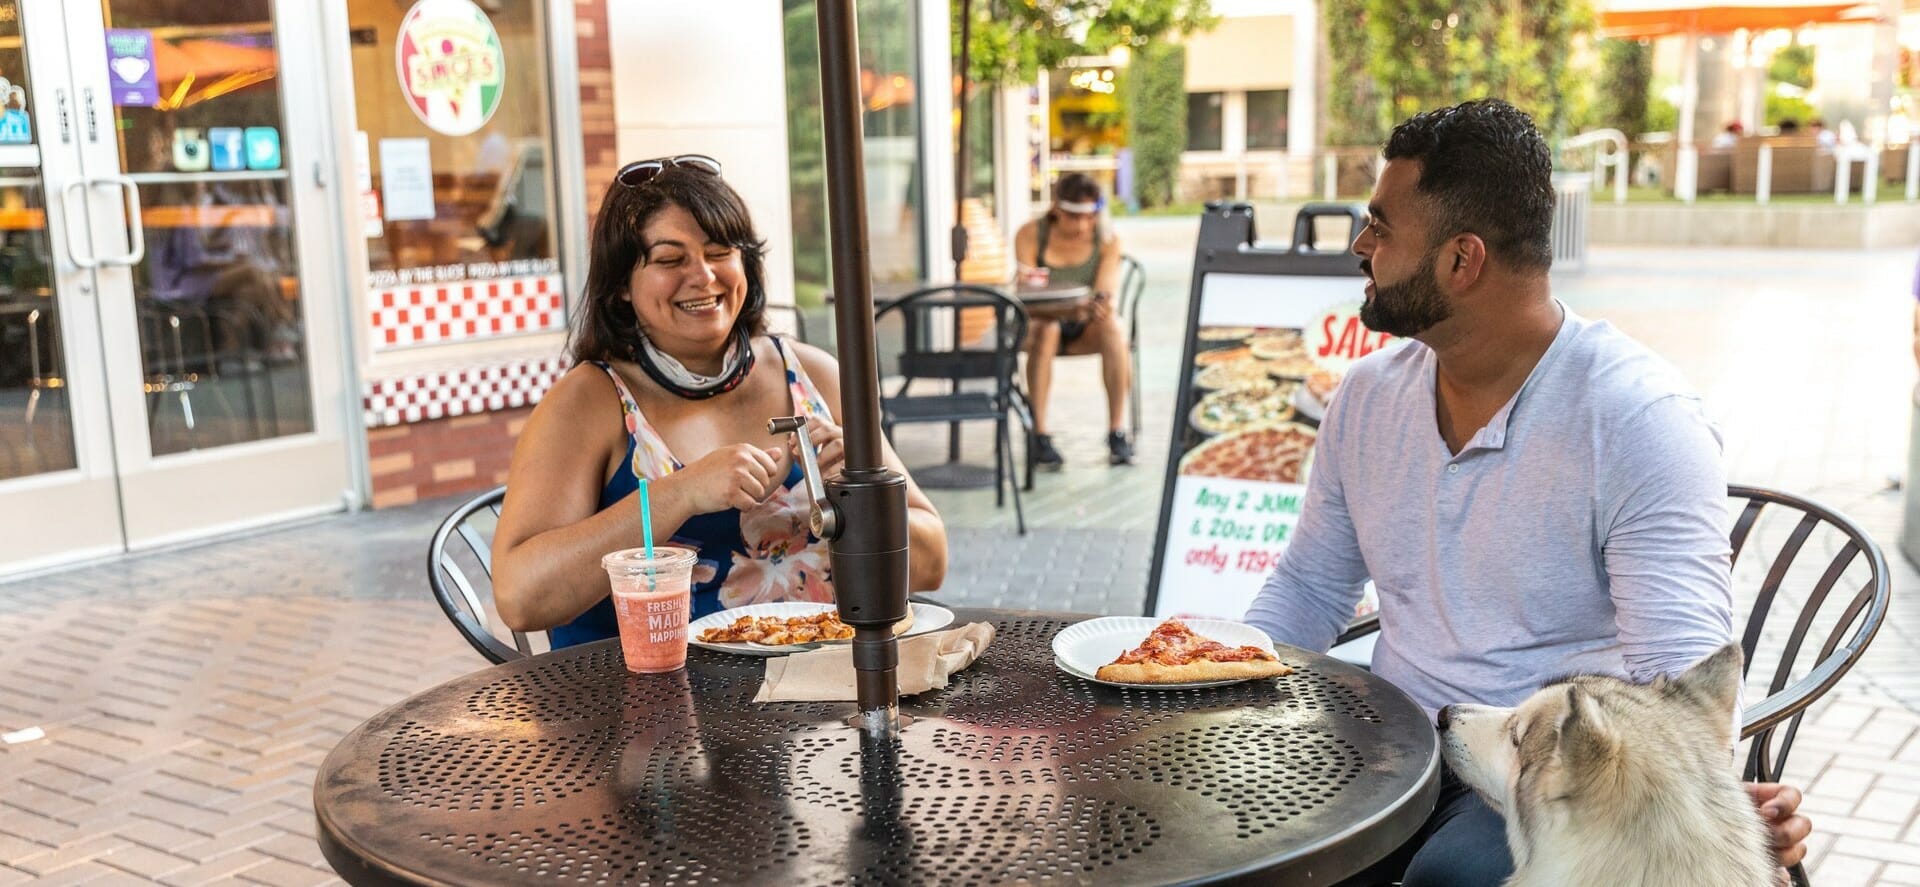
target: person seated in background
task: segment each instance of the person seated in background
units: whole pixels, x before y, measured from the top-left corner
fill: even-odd
[[[1794,136],[1799,135],[1800,125],[1796,118],[1785,118],[1778,125],[1778,134],[1782,136]]]
[[[1712,142],[1712,148],[1733,148],[1744,134],[1744,125],[1738,121],[1732,121],[1725,126],[1722,132],[1716,135]]]
[[[804,415],[823,476],[834,476],[844,463],[838,366],[834,358],[814,347],[767,335],[763,244],[739,195],[721,178],[719,162],[696,154],[628,164],[607,191],[592,231],[585,303],[569,347],[576,363],[538,403],[515,447],[492,556],[495,599],[502,622],[519,632],[548,630],[555,648],[618,635],[603,554],[640,545],[643,535],[637,486],[648,478],[653,535],[664,542],[697,550],[691,617],[749,604],[789,600],[830,602],[835,598],[826,544],[809,533],[809,500],[789,437],[767,432],[769,418]],[[907,486],[911,590],[938,589],[946,572],[947,544],[941,517],[909,476]],[[907,475],[891,446],[882,441],[883,460],[894,470]]]
[[[1109,423],[1107,442],[1111,465],[1132,464],[1134,443],[1127,437],[1125,408],[1131,379],[1127,335],[1114,310],[1121,273],[1122,248],[1118,237],[1101,218],[1104,201],[1099,185],[1084,173],[1067,173],[1054,185],[1054,205],[1042,216],[1022,226],[1015,235],[1015,257],[1022,270],[1045,268],[1049,285],[1072,284],[1092,287],[1092,298],[1061,314],[1030,309],[1027,376],[1034,417],[1036,461],[1043,468],[1058,469],[1065,461],[1052,441],[1046,418],[1055,355],[1100,354]]]
[[[1819,147],[1826,148],[1831,148],[1835,146],[1838,140],[1835,132],[1827,128],[1823,119],[1817,118],[1810,122],[1809,129]]]

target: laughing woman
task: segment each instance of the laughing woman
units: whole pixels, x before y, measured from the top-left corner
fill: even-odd
[[[766,334],[762,246],[741,197],[722,179],[718,161],[690,155],[633,163],[622,169],[604,199],[593,229],[586,297],[570,349],[577,365],[558,381],[530,417],[515,449],[494,549],[493,574],[498,614],[515,631],[549,630],[555,648],[618,635],[601,555],[637,545],[643,533],[637,497],[640,476],[649,479],[654,536],[698,551],[691,616],[772,600],[831,601],[834,593],[825,543],[808,533],[809,501],[789,441],[766,432],[768,418],[805,414],[823,475],[833,476],[843,464],[837,363],[821,350]],[[910,589],[937,589],[945,574],[946,542],[941,518],[909,477]],[[892,470],[907,473],[889,445],[883,455]]]

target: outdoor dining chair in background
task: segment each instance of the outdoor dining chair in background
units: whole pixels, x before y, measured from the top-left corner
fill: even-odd
[[[883,392],[881,403],[883,429],[890,439],[896,426],[904,424],[991,421],[995,423],[994,468],[996,505],[1004,505],[1008,488],[1012,491],[1018,533],[1026,533],[1013,452],[1010,417],[1027,425],[1019,379],[1020,357],[1028,326],[1027,312],[1019,303],[994,288],[971,284],[948,284],[916,290],[887,303],[876,312],[876,338],[897,345],[880,353],[882,380],[898,380],[891,395]],[[987,308],[993,317],[980,342],[942,344],[944,340],[960,338],[959,312]],[[916,382],[935,382],[935,389],[916,390]],[[984,383],[986,387],[968,388],[968,383]]]

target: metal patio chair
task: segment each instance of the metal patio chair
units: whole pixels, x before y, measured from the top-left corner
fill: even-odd
[[[891,394],[882,393],[882,428],[890,439],[896,425],[913,423],[953,423],[978,420],[996,422],[994,462],[996,506],[1004,504],[1007,490],[1011,489],[1019,534],[1026,534],[1019,479],[1014,460],[1009,416],[1025,423],[1024,402],[1019,383],[1019,361],[1028,326],[1027,312],[1017,301],[990,287],[968,284],[948,284],[919,289],[887,303],[876,312],[876,326],[897,315],[901,322],[898,353],[883,356],[882,378],[896,377],[902,380]],[[946,315],[977,308],[992,309],[995,319],[987,334],[987,347],[939,346],[933,333],[937,326],[958,324]],[[909,394],[915,380],[934,380],[951,383],[951,392],[934,394]],[[964,383],[985,381],[992,386],[986,390],[968,390]]]
[[[471,646],[492,663],[498,664],[532,655],[534,650],[525,633],[510,630],[498,622],[491,609],[491,526],[483,533],[475,523],[475,518],[485,519],[483,512],[497,521],[506,490],[503,485],[479,495],[457,506],[440,524],[432,538],[428,555],[428,578],[434,595],[442,610]],[[448,544],[456,538],[465,545],[464,556],[457,546]],[[502,632],[511,639],[511,645],[501,637]],[[468,570],[473,568],[476,575],[470,577]]]
[[[1882,551],[1865,530],[1845,515],[1809,499],[1765,488],[1730,484],[1729,498],[1744,503],[1729,535],[1736,566],[1763,511],[1770,507],[1800,516],[1773,557],[1748,616],[1740,640],[1748,676],[1759,657],[1775,663],[1764,698],[1747,706],[1743,714],[1740,740],[1751,740],[1742,779],[1753,782],[1778,782],[1798,729],[1809,707],[1834,687],[1862,656],[1886,618],[1890,600],[1890,572]],[[1794,567],[1803,553],[1813,555],[1806,542],[1825,527],[1820,539],[1839,544],[1809,588],[1801,582],[1817,571]],[[1842,594],[1837,615],[1825,606],[1851,566],[1863,560],[1866,574],[1850,594]],[[1765,631],[1776,604],[1799,607],[1783,638]],[[1378,614],[1356,620],[1336,641],[1337,645],[1378,631]],[[1826,632],[1817,654],[1803,663],[1803,646],[1817,625]],[[1788,869],[1795,887],[1809,887],[1803,865]]]

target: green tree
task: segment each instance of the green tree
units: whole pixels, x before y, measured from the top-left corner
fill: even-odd
[[[1424,110],[1481,97],[1500,97],[1531,113],[1545,132],[1563,134],[1585,120],[1588,105],[1586,77],[1571,65],[1576,45],[1593,27],[1593,12],[1584,0],[1326,0],[1329,69],[1342,88],[1369,80],[1379,96],[1337,101],[1330,110],[1329,139],[1342,142],[1382,134],[1394,124]],[[1371,107],[1376,119],[1369,127],[1361,115]]]
[[[1652,49],[1650,44],[1636,40],[1607,39],[1599,42],[1601,68],[1595,121],[1601,126],[1618,129],[1631,139],[1649,130],[1649,100],[1652,72]]]
[[[1153,43],[1136,52],[1121,84],[1128,119],[1127,138],[1132,151],[1136,195],[1143,207],[1161,206],[1172,202],[1181,158],[1187,140],[1184,48],[1176,44]]]
[[[1211,27],[1216,21],[1209,0],[974,0],[968,82],[1004,85],[1033,83],[1041,69],[1050,69],[1075,56],[1104,55],[1120,45],[1138,51],[1164,39]],[[960,2],[953,0],[953,51],[958,58],[960,34]]]
[[[1814,107],[1802,97],[1784,95],[1770,89],[1765,96],[1764,123],[1770,126],[1776,126],[1790,120],[1802,125],[1806,124],[1819,115]]]
[[[1814,47],[1795,43],[1777,50],[1770,62],[1767,74],[1769,80],[1791,84],[1802,89],[1810,89],[1814,83],[1814,70],[1815,52]]]
[[[1374,145],[1383,142],[1387,133],[1381,124],[1386,118],[1381,106],[1383,98],[1369,70],[1371,56],[1368,34],[1367,0],[1322,0],[1323,32],[1326,36],[1328,88],[1322,90],[1326,116],[1325,143],[1329,145]]]

